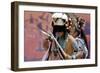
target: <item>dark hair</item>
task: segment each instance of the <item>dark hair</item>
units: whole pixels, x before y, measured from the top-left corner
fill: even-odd
[[[84,41],[87,48],[88,50],[88,45],[86,35],[83,30],[82,28],[81,30],[81,34],[80,32],[81,36],[81,37]]]
[[[83,29],[82,28],[84,24],[85,20],[84,19],[80,19],[79,23],[78,24],[79,27],[76,27],[79,29],[76,29],[78,33],[77,36],[79,36],[80,34],[80,36],[84,41],[87,48],[88,50],[88,45],[86,35]]]
[[[53,30],[53,34],[56,38],[56,32],[64,32],[64,36],[63,34],[64,40],[66,37],[66,26],[64,25],[62,26],[56,25],[55,26],[53,21],[52,23]]]

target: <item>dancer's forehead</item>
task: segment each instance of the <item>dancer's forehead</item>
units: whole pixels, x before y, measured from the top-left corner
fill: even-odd
[[[52,16],[52,18],[56,19],[59,18],[64,19],[62,20],[68,21],[68,17],[67,14],[63,13],[54,13]]]

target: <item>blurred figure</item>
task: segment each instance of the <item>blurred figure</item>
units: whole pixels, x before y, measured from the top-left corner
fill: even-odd
[[[66,26],[65,25],[68,20],[68,16],[66,14],[62,13],[54,13],[52,16],[53,20],[52,25],[53,30],[52,35],[54,36],[57,41],[57,43],[54,39],[54,38],[48,37],[44,42],[44,47],[46,51],[47,49],[47,53],[46,56],[43,57],[47,59],[46,60],[58,60],[65,59],[66,56],[69,56],[65,54],[64,50],[65,48],[65,46],[67,42],[66,41],[68,34],[66,30]],[[46,57],[47,55],[47,58]]]
[[[83,36],[81,31],[83,26],[83,22],[82,24],[83,21],[77,19],[75,20],[74,18],[74,20],[67,16],[67,14],[61,13],[55,13],[52,15],[53,21],[52,23],[53,31],[50,35],[54,36],[53,37],[52,39],[52,37],[48,37],[48,38],[44,40],[44,44],[43,44],[46,51],[45,56],[44,54],[43,60],[58,60],[73,59],[78,59],[87,58],[88,52],[85,41],[82,37]]]
[[[69,21],[69,23],[65,25],[68,25],[66,26],[66,30],[68,30],[70,35],[74,36],[73,37],[73,38],[68,39],[68,43],[66,44],[67,46],[65,50],[65,52],[72,56],[73,59],[80,59],[87,58],[88,54],[88,49],[87,51],[88,46],[87,48],[87,42],[84,31],[83,31],[85,23],[85,21],[86,20],[77,18],[77,21],[70,18]],[[74,49],[72,52],[70,51],[73,47]]]

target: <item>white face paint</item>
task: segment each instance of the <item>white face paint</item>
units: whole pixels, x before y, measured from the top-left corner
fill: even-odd
[[[64,25],[64,24],[63,20],[59,18],[56,22],[56,25],[60,26]]]

